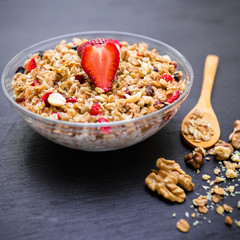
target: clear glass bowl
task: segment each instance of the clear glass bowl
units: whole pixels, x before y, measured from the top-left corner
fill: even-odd
[[[166,44],[157,40],[143,36],[129,33],[104,31],[96,31],[94,32],[86,32],[74,33],[53,38],[33,45],[19,53],[8,63],[3,72],[2,77],[2,87],[6,96],[11,103],[24,120],[35,130],[40,134],[50,140],[61,145],[79,150],[92,151],[107,151],[127,147],[142,141],[148,138],[157,132],[166,125],[175,114],[189,94],[193,81],[194,77],[191,65],[183,55],[173,48]],[[71,41],[74,37],[91,39],[98,38],[109,38],[116,39],[120,41],[128,41],[130,44],[144,42],[148,44],[150,49],[156,48],[161,55],[169,55],[172,60],[178,62],[178,70],[183,71],[183,76],[186,80],[187,87],[185,92],[173,103],[155,112],[138,118],[113,122],[99,123],[79,123],[63,121],[59,121],[46,118],[31,112],[23,108],[14,101],[14,97],[12,85],[12,80],[18,67],[23,65],[26,59],[30,57],[34,53],[40,50],[54,49],[57,44],[62,40]],[[104,132],[105,127],[109,130]]]

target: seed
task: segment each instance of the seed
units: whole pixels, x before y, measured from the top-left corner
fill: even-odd
[[[190,227],[189,223],[185,220],[184,219],[180,219],[177,223],[176,226],[179,231],[184,232],[188,232],[190,228]]]

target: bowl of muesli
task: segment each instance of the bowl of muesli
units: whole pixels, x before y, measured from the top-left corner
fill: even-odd
[[[153,135],[166,125],[175,114],[189,94],[194,78],[191,65],[183,55],[169,45],[151,38],[131,33],[103,31],[94,31],[69,34],[53,38],[33,45],[16,55],[6,66],[2,75],[2,87],[5,95],[23,119],[37,132],[48,139],[63,146],[86,151],[107,151],[127,147],[142,141]]]

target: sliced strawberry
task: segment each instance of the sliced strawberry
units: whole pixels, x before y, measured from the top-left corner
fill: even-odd
[[[168,82],[172,80],[173,79],[171,75],[166,73],[163,74],[159,77],[162,79],[163,79]]]
[[[51,93],[52,95],[52,92],[48,92],[46,93],[42,96],[42,100],[45,104],[46,107],[49,107],[50,105],[48,101],[48,98]]]
[[[31,86],[41,85],[40,84],[37,80],[33,80],[33,84],[32,82]]]
[[[90,110],[90,114],[92,115],[96,115],[94,116],[101,114],[102,114],[102,109],[99,103],[94,103],[91,108]]]
[[[34,58],[33,58],[26,64],[25,69],[29,72],[37,67],[37,66],[36,62]]]
[[[120,58],[120,54],[115,44],[111,43],[104,43],[104,44],[92,46],[85,46],[83,50],[82,51],[82,58],[81,65],[83,69],[89,77],[96,87],[102,88],[105,92],[109,91],[111,89],[112,83],[114,80],[119,64]]]
[[[180,94],[179,90],[176,91],[172,94],[168,95],[167,98],[166,102],[171,103],[172,103],[179,98]]]
[[[79,56],[82,57],[82,50],[87,46],[92,46],[101,45],[107,43],[111,43],[115,44],[121,48],[122,46],[119,42],[119,41],[114,39],[110,39],[96,38],[98,39],[93,39],[89,41],[85,42],[78,47],[77,51]]]
[[[68,99],[67,97],[66,102],[70,102],[73,103],[77,102],[77,98],[71,97],[69,98]]]
[[[104,133],[110,133],[110,131],[111,127],[100,127],[101,132]],[[106,118],[99,118],[98,121],[100,123],[109,122]]]

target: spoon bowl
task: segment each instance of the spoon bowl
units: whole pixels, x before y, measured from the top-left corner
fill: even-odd
[[[211,97],[212,89],[216,73],[219,60],[218,56],[212,55],[208,55],[205,62],[203,79],[203,83],[200,97],[197,103],[193,109],[187,114],[182,123],[181,128],[181,132],[184,139],[190,146],[195,148],[198,147],[202,147],[206,149],[211,147],[215,145],[215,143],[219,140],[220,136],[220,128],[218,120],[214,111],[211,104]],[[190,120],[191,116],[196,110],[200,110],[201,111],[206,122],[210,125],[214,132],[210,139],[211,140],[197,142],[192,139],[188,138],[188,137],[184,132],[183,130],[186,123]]]

